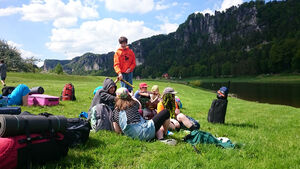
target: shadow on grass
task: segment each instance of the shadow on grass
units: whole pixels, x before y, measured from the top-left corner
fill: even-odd
[[[258,127],[258,126],[254,124],[244,123],[226,123],[223,125],[228,126],[238,127],[245,128],[252,128],[257,129]]]
[[[89,137],[88,141],[83,145],[77,146],[71,149],[86,150],[88,150],[101,147],[105,148],[106,147],[106,143],[98,139],[97,139],[90,137]]]

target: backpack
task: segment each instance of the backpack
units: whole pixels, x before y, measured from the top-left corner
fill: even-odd
[[[5,86],[7,87],[2,88],[2,96],[7,96],[12,93],[15,88],[16,87],[9,86]]]
[[[200,152],[195,146],[198,144],[214,144],[219,147],[226,148],[235,148],[235,144],[234,144],[228,139],[225,141],[222,140],[215,137],[210,133],[198,130],[195,130],[191,132],[191,133],[184,137],[184,141],[190,143],[193,147],[195,151],[199,154]]]
[[[1,116],[3,117],[7,117],[6,124],[4,128],[8,132],[0,132],[2,137],[0,137],[0,168],[32,168],[31,165],[34,164],[43,164],[49,161],[58,160],[63,157],[67,155],[69,148],[64,136],[62,133],[58,132],[58,128],[65,128],[65,123],[57,116],[52,116],[52,114],[46,113],[42,113],[39,115],[34,115],[28,112],[23,112],[19,115],[15,115],[13,116],[19,120],[12,120],[12,115],[8,116]],[[45,118],[48,118],[49,125],[40,128],[34,127],[34,123],[37,125],[45,124]],[[23,129],[16,129],[15,122],[18,122],[18,127]],[[43,121],[39,121],[38,118],[43,119]],[[17,133],[22,133],[18,136]],[[57,120],[60,123],[56,123]],[[9,125],[12,128],[8,128]],[[23,132],[19,131],[23,130]]]
[[[227,99],[229,90],[228,89],[228,88],[223,86],[223,87],[220,88],[217,92],[217,98],[220,99]]]
[[[64,135],[60,133],[54,133],[48,132],[50,133],[38,134],[31,134],[21,135],[10,137],[5,138],[0,136],[0,168],[6,169],[21,168],[32,168],[31,165],[34,164],[43,164],[48,161],[58,160],[63,157],[67,155],[68,151],[68,147],[66,143],[63,139],[64,139]]]
[[[74,147],[77,145],[86,143],[89,137],[91,127],[89,122],[87,120],[78,118],[71,118],[67,119],[67,126],[65,134],[65,139],[69,147]]]
[[[102,103],[95,105],[91,110],[90,109],[88,113],[89,115],[88,120],[90,120],[92,129],[97,132],[97,131],[102,130],[107,130],[111,131],[115,128],[113,128],[112,117],[112,113],[113,113],[111,109],[106,105]]]
[[[74,101],[76,100],[75,93],[75,89],[73,85],[71,84],[73,83],[69,83],[65,85],[63,89],[62,93],[60,97],[60,100],[65,101],[69,100]]]
[[[215,123],[224,123],[225,121],[225,117],[227,108],[228,100],[226,99],[214,99],[212,103],[208,113],[208,117],[207,118],[208,122]]]

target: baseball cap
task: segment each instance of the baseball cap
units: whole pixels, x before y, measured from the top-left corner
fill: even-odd
[[[117,88],[116,95],[117,97],[121,99],[126,99],[128,97],[129,93],[129,92],[127,88],[122,87],[118,89]]]
[[[139,86],[140,88],[147,87],[148,87],[147,83],[140,83]]]
[[[173,88],[169,87],[168,87],[164,89],[163,94],[168,94],[168,93],[172,94],[176,94],[177,93]]]

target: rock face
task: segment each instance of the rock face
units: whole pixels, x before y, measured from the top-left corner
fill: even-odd
[[[232,7],[223,12],[216,11],[214,15],[195,13],[189,15],[186,21],[180,25],[176,31],[167,35],[158,35],[136,41],[130,44],[130,48],[135,52],[137,67],[134,74],[144,77],[156,77],[160,76],[164,73],[168,73],[172,76],[205,76],[214,74],[218,75],[222,74],[229,75],[244,69],[241,65],[252,66],[247,68],[256,71],[244,71],[244,74],[266,73],[268,68],[269,50],[273,40],[279,37],[283,39],[294,30],[298,30],[297,21],[299,1],[293,0],[288,1],[270,2],[266,4],[262,1],[258,1],[245,3],[237,7]],[[87,53],[81,56],[68,61],[48,60],[45,61],[44,69],[47,70],[54,68],[57,63],[62,63],[65,72],[76,74],[80,74],[81,72],[102,71],[102,75],[110,75],[113,71],[113,58],[114,52],[106,54],[97,54]],[[258,58],[252,57],[261,54],[264,59],[261,63],[257,63]],[[279,23],[284,23],[281,25],[282,30],[277,28]],[[292,21],[293,24],[284,24]],[[272,12],[275,8],[276,12]],[[266,64],[266,68],[262,66]],[[258,50],[265,50],[262,52]],[[257,54],[252,53],[257,52]]]
[[[96,71],[100,70],[105,72],[106,71],[112,71],[113,67],[113,58],[114,52],[109,52],[111,53],[103,54],[99,54],[87,53],[81,56],[73,58],[72,60],[45,60],[44,65],[44,71],[48,71],[52,69],[59,63],[62,65],[65,72],[71,74],[82,74],[84,70],[85,71]]]

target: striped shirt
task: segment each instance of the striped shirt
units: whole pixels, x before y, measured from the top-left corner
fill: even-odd
[[[132,106],[126,109],[125,110],[127,118],[127,124],[132,124],[139,123],[141,118],[141,117],[138,111],[139,110],[139,106],[138,102],[135,102]],[[113,112],[112,118],[113,122],[116,122],[119,126],[119,112],[121,111],[116,108]]]

